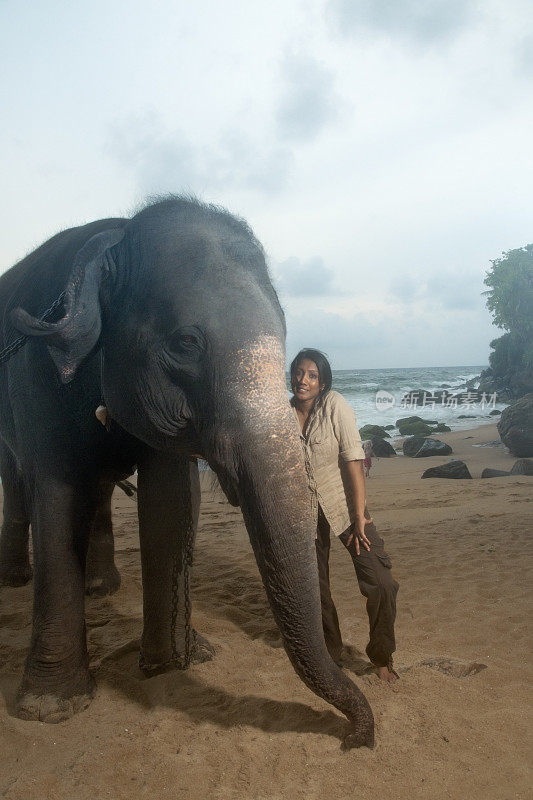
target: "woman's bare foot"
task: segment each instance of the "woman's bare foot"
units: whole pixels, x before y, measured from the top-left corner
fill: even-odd
[[[376,673],[381,680],[388,683],[393,683],[397,681],[399,677],[395,671],[390,669],[388,666],[382,666],[380,667],[376,667]]]

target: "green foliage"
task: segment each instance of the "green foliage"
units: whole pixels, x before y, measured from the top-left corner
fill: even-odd
[[[525,347],[523,357],[523,363],[526,368],[533,371],[533,340],[532,342],[527,343]]]
[[[533,244],[529,244],[524,247],[508,251],[501,258],[492,261],[492,267],[483,282],[491,288],[485,293],[488,297],[487,305],[494,318],[494,322],[498,327],[521,334],[525,339],[531,339],[533,335]]]
[[[487,274],[484,283],[491,288],[483,294],[487,295],[487,307],[492,314],[496,325],[508,332],[491,342],[492,352],[489,359],[490,365],[496,375],[504,375],[514,370],[525,368],[533,369],[533,244],[529,244],[524,247],[504,252],[502,258],[491,261],[492,267]]]
[[[524,342],[521,336],[514,332],[510,332],[490,342],[490,345],[493,351],[490,355],[489,360],[490,365],[494,372],[498,374],[506,374],[515,367],[522,364],[525,349]]]

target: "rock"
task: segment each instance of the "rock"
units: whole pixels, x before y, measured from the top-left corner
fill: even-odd
[[[431,438],[426,438],[420,448],[414,456],[417,458],[439,455],[443,456],[452,454],[453,451],[451,446],[439,440]]]
[[[502,413],[500,410],[494,409],[489,413],[489,417],[490,416],[500,415]]]
[[[451,385],[443,383],[442,385],[441,383],[441,388],[444,389],[451,388]]]
[[[533,475],[533,461],[528,459],[523,458],[515,462],[511,470],[510,474],[515,475],[526,475],[530,476]]]
[[[445,424],[443,423],[438,423],[437,425],[432,432],[434,433],[447,432],[451,432],[451,428]]]
[[[388,425],[384,426],[384,430],[391,430],[395,428],[397,426],[390,424],[392,425]]]
[[[486,468],[482,471],[481,478],[488,478],[505,476],[509,476],[511,473],[507,471],[489,468]]]
[[[497,393],[498,402],[516,400],[528,394],[533,392],[533,370],[515,365],[510,367],[505,374],[495,371],[490,367],[482,372],[480,376],[480,380],[479,389],[490,395]]]
[[[362,439],[369,439],[375,436],[381,438],[390,438],[390,435],[383,427],[375,425],[364,425],[359,431]]]
[[[396,452],[392,446],[389,442],[382,438],[376,437],[372,437],[371,439],[373,451],[376,457],[388,457],[395,456]]]
[[[451,461],[436,467],[429,468],[422,474],[421,478],[437,478],[460,479],[473,479],[466,464],[462,461],[456,460],[455,461]]]
[[[474,419],[478,416],[476,415],[460,415],[456,418],[459,419]]]
[[[415,422],[424,422],[424,421],[421,417],[417,416],[411,416],[402,418],[396,420],[396,427],[400,427],[401,424]]]
[[[405,423],[397,427],[401,436],[424,436],[428,435],[432,433],[432,428],[424,422],[414,422],[410,423]]]
[[[509,449],[512,454],[521,458],[533,456],[533,393],[529,393],[511,405],[505,408],[497,425],[502,441]]]
[[[453,452],[450,446],[436,439],[424,437],[408,437],[403,444],[403,449],[404,455],[411,457],[427,457],[435,455],[448,455]]]
[[[414,457],[425,441],[425,437],[409,437],[404,440],[403,445],[403,451],[404,455],[410,457]]]

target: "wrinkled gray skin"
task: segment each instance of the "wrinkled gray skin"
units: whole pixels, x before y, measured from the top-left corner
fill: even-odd
[[[197,518],[199,497],[198,473],[188,456],[201,452],[215,471],[230,502],[241,507],[267,595],[291,663],[308,687],[346,714],[352,726],[344,744],[348,747],[373,744],[373,716],[365,697],[330,659],[323,638],[312,517],[297,427],[285,394],[284,318],[268,276],[262,249],[245,223],[220,210],[179,198],[170,198],[145,208],[131,220],[105,220],[58,234],[0,279],[0,300],[4,317],[30,341],[2,370],[1,435],[24,477],[25,517],[18,525],[31,523],[34,546],[34,614],[31,646],[17,701],[18,714],[24,718],[57,721],[88,705],[95,687],[88,669],[83,605],[85,564],[90,530],[94,524],[102,481],[123,478],[137,465],[144,614],[141,661],[149,673],[168,667],[173,652],[184,649],[183,596],[175,631],[171,623],[174,557],[181,564]],[[39,317],[66,286],[64,306],[51,322],[39,322]],[[94,410],[103,398],[114,424],[107,433],[95,418]],[[212,656],[209,644],[198,635],[193,642],[193,661]],[[10,325],[4,326],[4,344],[15,338]]]
[[[29,554],[29,514],[25,499],[23,478],[20,470],[11,452],[0,439],[0,473],[3,491],[3,522],[0,537],[0,586],[20,587],[29,582],[33,575]],[[121,579],[114,562],[114,543],[111,508],[111,499],[116,483],[102,475],[97,486],[96,505],[89,543],[87,558],[85,580],[85,591],[87,595],[99,597],[114,593],[120,587]],[[129,495],[135,494],[135,489],[128,481],[121,482],[120,486]]]

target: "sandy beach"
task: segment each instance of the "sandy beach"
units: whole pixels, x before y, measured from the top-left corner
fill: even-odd
[[[0,796],[9,800],[126,800],[152,798],[310,800],[316,798],[396,800],[459,798],[501,800],[531,797],[530,751],[531,645],[527,630],[533,523],[533,477],[515,476],[480,480],[483,467],[509,469],[516,460],[502,445],[487,444],[499,439],[495,424],[440,436],[453,447],[453,457],[467,461],[473,480],[419,479],[424,470],[449,459],[440,457],[376,459],[367,486],[369,508],[386,543],[400,586],[395,663],[402,679],[390,687],[365,670],[364,655],[353,660],[351,675],[368,697],[376,719],[376,748],[343,752],[339,749],[347,721],[300,682],[289,664],[269,610],[240,512],[205,485],[195,559],[193,589],[195,626],[217,648],[214,661],[146,680],[137,667],[142,605],[136,503],[117,490],[113,498],[117,559],[123,585],[117,594],[102,600],[87,598],[88,646],[99,689],[88,710],[57,726],[23,721],[13,716],[14,699],[30,637],[32,586],[0,589]],[[345,641],[363,653],[367,640],[367,620],[350,559],[339,541],[332,544],[332,585]]]

